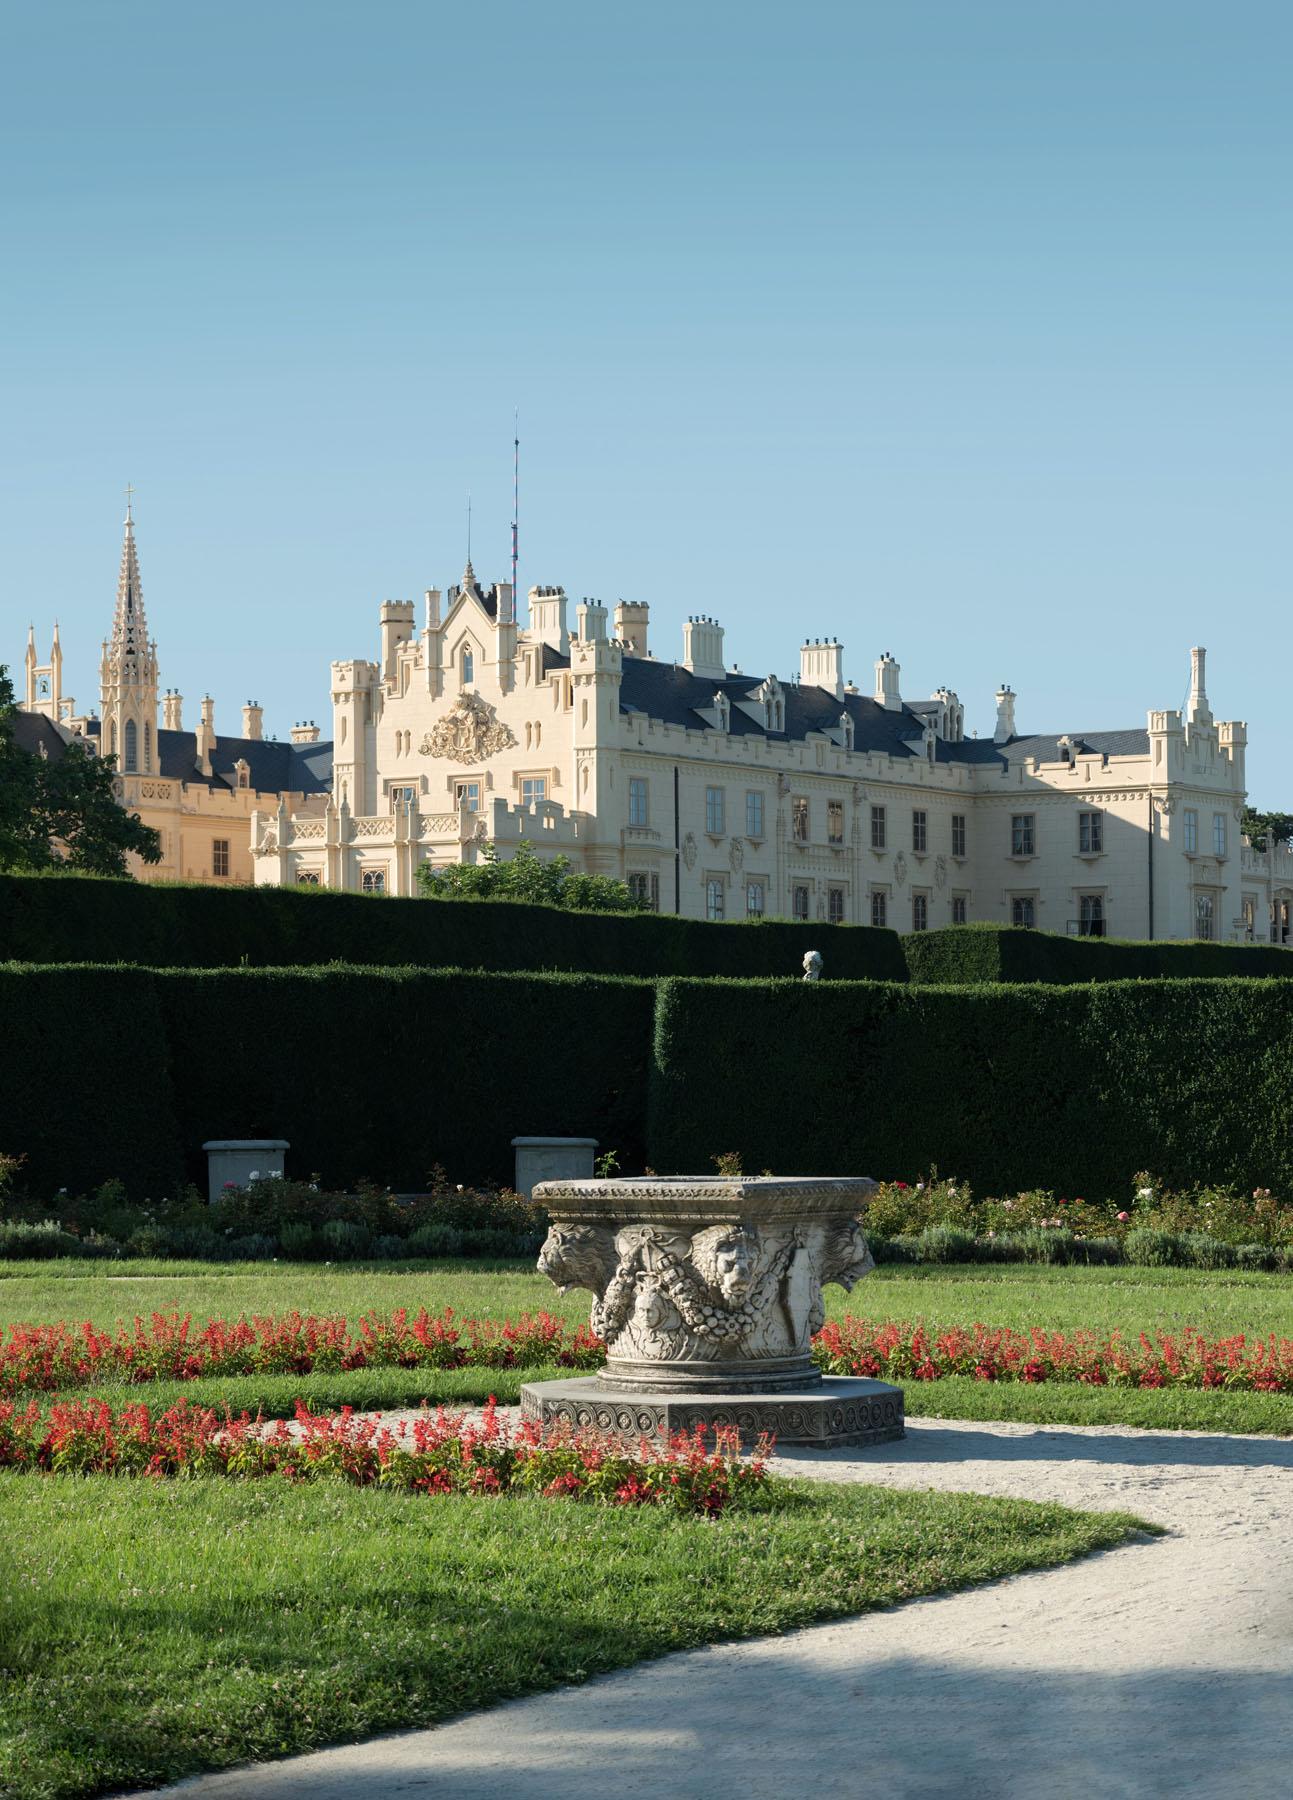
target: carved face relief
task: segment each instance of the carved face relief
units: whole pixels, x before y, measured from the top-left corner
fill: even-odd
[[[742,1225],[710,1227],[692,1239],[691,1262],[707,1285],[731,1308],[740,1307],[749,1297],[753,1288],[759,1249],[758,1235]]]
[[[849,1290],[874,1268],[874,1261],[868,1248],[862,1226],[852,1219],[832,1232],[825,1247],[821,1268],[821,1282],[833,1282]]]
[[[559,1225],[553,1224],[539,1254],[537,1267],[564,1293],[580,1287],[600,1296],[610,1280],[616,1262],[613,1238],[608,1228],[588,1225]]]

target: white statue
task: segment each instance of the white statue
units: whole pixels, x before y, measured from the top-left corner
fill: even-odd
[[[823,959],[819,951],[813,950],[805,952],[802,960],[803,972],[803,980],[807,982],[815,982],[821,979]]]

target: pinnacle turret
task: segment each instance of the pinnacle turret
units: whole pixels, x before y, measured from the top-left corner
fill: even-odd
[[[154,765],[158,676],[156,649],[148,634],[134,533],[132,509],[128,498],[115,611],[110,639],[105,641],[101,669],[101,703],[104,751],[120,758],[118,766],[125,772],[152,772]]]

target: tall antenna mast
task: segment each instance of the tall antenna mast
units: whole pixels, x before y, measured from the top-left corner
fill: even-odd
[[[519,485],[519,408],[514,413],[514,483],[513,516],[511,531],[512,605],[512,623],[519,619],[518,559]]]

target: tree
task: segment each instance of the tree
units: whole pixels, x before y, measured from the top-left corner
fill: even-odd
[[[150,865],[161,861],[160,835],[119,804],[113,790],[115,757],[100,758],[76,742],[68,745],[61,756],[46,759],[21,748],[16,737],[17,710],[7,668],[0,664],[0,868],[40,869],[65,868],[93,874],[126,875],[128,852]]]
[[[522,841],[510,859],[500,859],[495,845],[487,842],[476,865],[455,864],[439,869],[423,863],[415,875],[421,894],[435,898],[501,899],[558,906],[574,910],[606,912],[632,912],[646,910],[644,903],[633,898],[625,884],[608,876],[571,873],[569,858],[562,854],[544,863],[529,844]]]
[[[1241,833],[1248,838],[1253,848],[1264,852],[1269,841],[1277,845],[1293,841],[1293,813],[1275,812],[1260,813],[1251,808],[1245,808],[1241,824]]]

